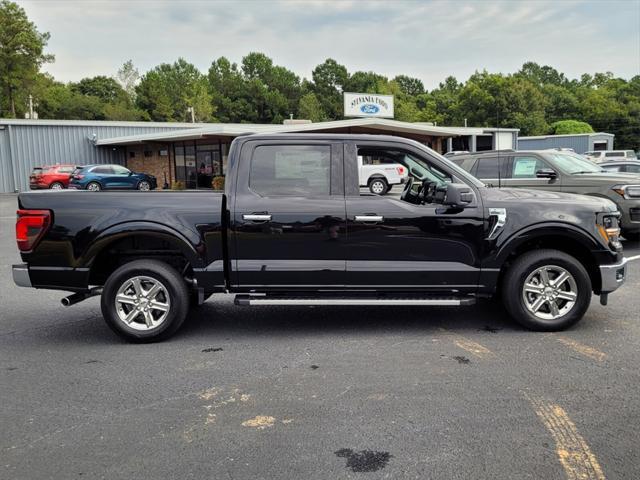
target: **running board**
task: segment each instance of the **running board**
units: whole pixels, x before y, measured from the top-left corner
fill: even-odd
[[[235,300],[235,304],[240,306],[259,305],[323,306],[346,306],[350,305],[355,306],[465,306],[474,305],[477,300],[473,297],[389,297],[384,298],[376,297],[342,297],[287,297],[248,295],[236,295]]]

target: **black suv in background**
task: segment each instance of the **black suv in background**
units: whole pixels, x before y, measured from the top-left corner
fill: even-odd
[[[522,188],[581,194],[610,199],[616,204],[621,214],[620,223],[624,237],[637,239],[640,235],[640,174],[611,172],[573,152],[549,150],[516,151],[512,149],[453,155],[449,159],[488,185],[496,187]]]

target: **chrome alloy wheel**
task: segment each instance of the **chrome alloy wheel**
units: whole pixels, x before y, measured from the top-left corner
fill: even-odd
[[[100,185],[98,183],[92,182],[88,184],[87,189],[89,191],[100,191],[101,189]]]
[[[58,182],[54,182],[50,187],[50,189],[55,190],[61,190],[64,188],[62,184]]]
[[[150,190],[150,186],[149,182],[145,181],[141,181],[138,186],[138,189],[142,191],[148,191]]]
[[[385,190],[385,186],[383,182],[378,180],[378,181],[374,180],[371,184],[371,190],[374,194],[378,194],[378,195],[382,194]]]
[[[546,265],[536,269],[526,278],[522,290],[522,296],[526,309],[541,320],[556,320],[571,311],[576,303],[578,295],[578,289],[574,277],[564,268],[554,265]]]
[[[135,276],[125,281],[118,290],[115,299],[115,306],[119,318],[125,325],[136,330],[143,331],[154,329],[161,325],[166,319],[171,307],[170,300],[166,287],[156,279],[145,276]]]

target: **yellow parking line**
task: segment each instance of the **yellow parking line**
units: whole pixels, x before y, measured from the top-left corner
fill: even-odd
[[[581,343],[575,340],[569,338],[563,337],[557,337],[557,340],[561,343],[567,346],[577,352],[587,357],[600,362],[604,361],[607,357],[606,353],[600,351],[590,346]]]
[[[492,355],[491,351],[482,345],[478,343],[465,338],[459,338],[454,340],[454,344],[459,347],[465,350],[479,358],[484,358]]]
[[[568,480],[606,480],[600,465],[585,440],[578,431],[575,425],[561,406],[546,402],[540,398],[534,398],[525,393],[525,397],[532,405],[536,414],[551,434],[555,442],[557,456],[565,471]]]
[[[479,358],[484,358],[489,357],[495,354],[490,350],[484,346],[465,337],[461,335],[443,328],[439,328],[440,331],[450,335],[454,336],[453,343],[460,348],[466,351]]]

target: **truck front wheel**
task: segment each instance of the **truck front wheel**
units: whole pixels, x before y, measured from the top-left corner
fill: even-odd
[[[569,327],[581,319],[589,306],[592,294],[592,287],[589,275],[583,265],[575,258],[563,252],[549,249],[543,249],[525,253],[516,259],[504,275],[502,283],[502,298],[506,309],[513,318],[528,329],[539,331],[558,331]]]
[[[151,342],[165,339],[177,331],[184,321],[189,309],[189,291],[185,281],[177,271],[166,263],[155,260],[135,260],[120,267],[111,274],[104,285],[101,301],[101,309],[106,323],[115,333],[132,342]]]

